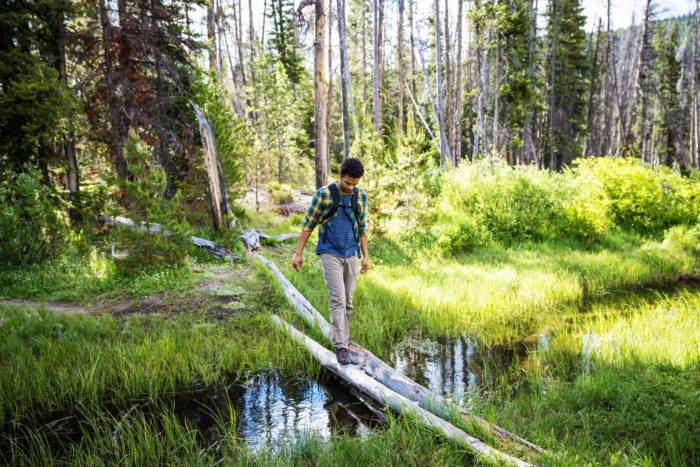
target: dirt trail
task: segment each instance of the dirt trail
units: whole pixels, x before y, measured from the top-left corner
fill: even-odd
[[[0,300],[0,306],[15,306],[28,307],[34,309],[46,308],[58,314],[85,314],[97,311],[98,310],[71,303],[61,302],[40,301],[30,300]]]
[[[194,288],[183,293],[161,292],[137,300],[122,298],[97,298],[86,306],[75,303],[52,301],[26,300],[17,299],[7,300],[0,300],[0,306],[14,306],[27,307],[35,310],[44,308],[61,315],[109,313],[119,316],[135,313],[175,313],[185,311],[206,310],[221,316],[229,315],[245,308],[240,297],[246,292],[241,283],[243,279],[251,273],[251,268],[246,265],[238,265],[234,267],[225,265],[211,265],[198,272],[200,280]]]

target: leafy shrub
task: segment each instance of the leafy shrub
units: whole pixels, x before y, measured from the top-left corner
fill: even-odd
[[[692,224],[696,222],[700,213],[700,183],[685,178],[665,167],[654,168],[633,158],[607,158],[593,158],[578,160],[576,171],[580,176],[592,177],[600,181],[610,201],[610,213],[615,224],[641,233],[657,233],[675,224]]]
[[[465,217],[463,221],[456,224],[449,224],[443,229],[438,238],[438,245],[441,251],[445,254],[463,254],[471,252],[477,248],[485,245],[491,241],[491,237],[490,233],[483,225],[479,225],[473,218]]]
[[[149,166],[146,159],[148,154],[147,149],[136,136],[130,135],[125,148],[125,154],[129,163],[129,167],[134,176],[132,180],[124,182],[129,204],[127,216],[142,228],[136,230],[120,227],[115,230],[113,238],[117,248],[128,251],[125,256],[115,261],[116,270],[122,276],[134,276],[147,269],[184,265],[189,249],[189,227],[183,210],[179,193],[169,199],[164,197],[166,182],[165,175],[161,168]],[[156,223],[169,233],[154,235],[147,231]]]
[[[588,242],[596,241],[603,237],[613,225],[613,221],[611,213],[611,202],[604,188],[602,182],[589,174],[569,170],[556,176],[560,183],[560,191],[558,197],[561,201],[566,221],[561,227],[561,233]]]
[[[68,233],[68,219],[65,213],[64,204],[59,196],[41,182],[41,176],[37,170],[27,165],[22,173],[8,173],[0,174],[0,252],[0,265],[7,267],[17,267],[42,261],[57,254],[66,242]]]
[[[553,175],[533,169],[512,168],[501,162],[482,161],[474,164],[464,164],[456,170],[446,174],[443,189],[443,199],[440,205],[442,221],[466,225],[460,229],[464,232],[474,231],[474,225],[486,230],[495,241],[505,244],[556,237],[566,219],[559,196],[561,190],[557,185]],[[470,219],[469,224],[465,224],[465,216]]]

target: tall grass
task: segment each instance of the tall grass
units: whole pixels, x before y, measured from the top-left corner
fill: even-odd
[[[197,385],[208,385],[226,376],[275,367],[295,371],[315,372],[319,368],[302,349],[289,345],[284,336],[274,331],[268,319],[269,313],[287,309],[283,300],[268,286],[259,287],[260,278],[251,278],[245,288],[246,308],[255,312],[240,312],[230,319],[217,320],[196,310],[175,314],[133,315],[117,318],[110,315],[86,316],[61,316],[46,310],[33,311],[19,307],[0,307],[0,420],[20,420],[36,411],[67,409],[78,401],[90,404],[140,397],[155,397],[160,393]]]

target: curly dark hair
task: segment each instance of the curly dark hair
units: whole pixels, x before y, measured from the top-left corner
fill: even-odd
[[[364,172],[364,168],[362,163],[359,159],[355,158],[348,158],[342,161],[340,169],[340,177],[349,176],[355,178],[359,178],[363,176]]]

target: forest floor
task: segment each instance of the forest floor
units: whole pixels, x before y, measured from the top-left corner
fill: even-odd
[[[371,413],[319,368],[307,353],[272,328],[268,315],[275,313],[302,327],[264,268],[251,259],[236,263],[198,262],[125,281],[109,275],[109,258],[96,252],[62,261],[3,275],[0,297],[0,443],[1,459],[11,463],[186,463],[403,465],[432,464],[462,465],[474,461],[464,447],[445,441],[411,418],[382,417]],[[359,280],[351,333],[360,343],[419,382],[548,450],[547,456],[529,461],[561,465],[598,464],[694,464],[700,456],[700,313],[699,258],[666,239],[646,239],[620,234],[594,247],[563,243],[529,244],[510,248],[488,247],[465,257],[445,258],[420,241],[420,236],[373,237],[369,245],[373,269]],[[290,262],[294,244],[280,244],[264,250],[318,310],[327,315],[327,299],[318,261],[309,247],[304,272],[293,272]],[[297,230],[299,219],[258,213],[249,222],[274,234]],[[297,429],[307,430],[307,435],[293,436]]]

